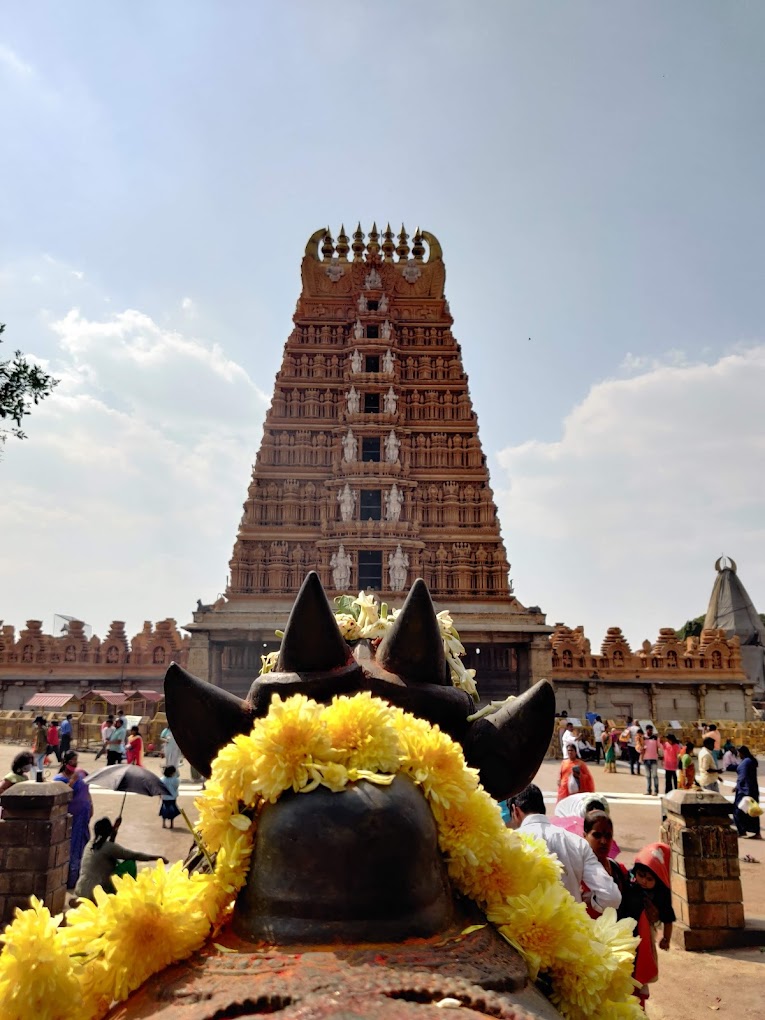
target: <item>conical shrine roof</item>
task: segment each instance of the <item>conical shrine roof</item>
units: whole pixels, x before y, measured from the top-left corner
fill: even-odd
[[[719,628],[724,629],[728,637],[737,636],[743,645],[765,645],[765,628],[751,599],[738,576],[735,560],[720,557],[715,564],[717,575],[704,622],[704,628]]]

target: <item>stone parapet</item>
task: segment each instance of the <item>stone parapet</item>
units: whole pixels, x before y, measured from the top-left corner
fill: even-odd
[[[730,821],[733,806],[719,793],[676,790],[662,799],[664,820],[661,837],[671,848],[671,873],[672,903],[677,917],[672,940],[687,950],[702,950],[760,943],[764,933],[758,928],[746,928],[738,853],[738,836]]]
[[[11,920],[17,907],[26,908],[32,895],[37,896],[54,914],[61,913],[65,904],[72,821],[67,809],[72,792],[66,784],[55,782],[24,782],[15,785],[0,796],[2,815],[0,822],[0,924],[4,925]]]

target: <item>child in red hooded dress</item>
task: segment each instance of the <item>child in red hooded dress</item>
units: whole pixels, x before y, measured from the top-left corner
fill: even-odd
[[[631,882],[629,894],[631,908],[628,915],[637,918],[636,934],[640,937],[635,959],[634,977],[639,986],[635,992],[643,1008],[649,996],[648,985],[658,980],[658,959],[655,937],[658,924],[663,923],[663,931],[659,946],[662,950],[669,950],[673,924],[676,918],[671,901],[669,865],[670,861],[670,846],[662,843],[652,843],[640,850],[636,857],[630,876]]]

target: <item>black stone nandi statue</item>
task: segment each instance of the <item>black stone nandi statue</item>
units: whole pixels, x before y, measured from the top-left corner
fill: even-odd
[[[256,718],[267,714],[273,694],[286,698],[298,692],[324,704],[337,695],[366,691],[435,725],[462,745],[467,763],[478,770],[483,787],[498,800],[523,789],[535,775],[549,745],[554,723],[554,693],[545,679],[492,714],[470,721],[475,705],[469,694],[452,685],[434,607],[423,579],[415,581],[401,611],[374,651],[366,641],[350,646],[342,636],[317,574],[311,571],[305,579],[289,617],[275,671],[257,677],[244,701],[171,664],[164,683],[168,724],[188,761],[203,775],[209,777],[214,756],[239,733],[249,733]],[[363,780],[336,794],[320,787],[307,796],[287,794],[261,811],[248,881],[240,894],[234,919],[235,932],[244,938],[277,943],[395,941],[417,936],[427,938],[453,922],[453,899],[438,845],[435,822],[423,794],[409,779],[399,776],[385,788]]]

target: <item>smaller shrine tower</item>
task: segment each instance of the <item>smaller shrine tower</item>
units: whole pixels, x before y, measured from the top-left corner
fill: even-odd
[[[225,598],[194,613],[189,671],[237,693],[245,692],[260,667],[261,655],[279,646],[273,632],[284,627],[292,601],[308,569],[316,569],[329,596],[366,590],[392,605],[400,605],[416,577],[424,577],[438,608],[451,611],[467,650],[466,666],[476,668],[482,700],[518,693],[549,672],[549,628],[541,611],[524,609],[510,589],[507,558],[458,342],[452,332],[452,315],[444,293],[445,269],[440,245],[434,235],[418,229],[412,237],[373,225],[367,237],[359,226],[350,238],[342,227],[335,241],[327,228],[316,231],[308,241],[301,267],[302,287],[276,383],[233,552]]]

